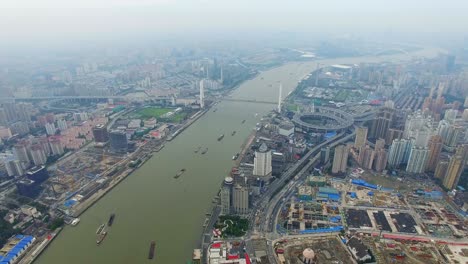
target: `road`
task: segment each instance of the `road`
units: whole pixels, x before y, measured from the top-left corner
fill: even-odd
[[[286,171],[280,178],[273,182],[259,200],[256,201],[248,218],[251,228],[246,235],[247,239],[246,248],[249,253],[254,253],[253,247],[250,242],[250,238],[257,236],[267,238],[267,253],[270,263],[276,263],[275,254],[274,255],[272,240],[276,239],[277,235],[276,230],[276,219],[282,204],[283,198],[291,197],[294,191],[302,181],[304,175],[307,175],[307,171],[318,159],[321,148],[327,145],[331,147],[347,141],[356,135],[354,131],[350,135],[344,136],[346,132],[342,132],[334,137],[327,140],[315,146],[303,157]],[[284,186],[285,182],[293,177],[295,176],[293,180],[289,183],[288,187],[278,192]],[[260,219],[257,226],[257,216]],[[314,154],[315,156],[311,159]]]

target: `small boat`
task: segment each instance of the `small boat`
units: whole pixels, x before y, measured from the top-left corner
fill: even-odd
[[[96,234],[100,234],[104,228],[105,226],[105,224],[101,224],[98,228],[96,232]]]
[[[116,214],[112,213],[109,218],[107,225],[110,227],[111,227],[114,221],[115,215]]]
[[[243,122],[240,123],[244,124],[246,120],[245,119],[241,121]]]
[[[200,151],[201,147],[198,147],[194,152],[194,153],[198,153]]]
[[[96,241],[96,244],[99,245],[105,238],[107,234],[107,232],[105,231],[100,234],[99,235]]]
[[[76,226],[80,221],[80,218],[77,218],[73,219],[73,221],[71,223],[72,226]]]
[[[236,153],[232,158],[232,160],[237,160],[240,154],[238,153]]]
[[[231,136],[234,136],[236,133],[236,131],[233,131],[231,134]]]
[[[149,250],[148,259],[152,259],[154,258],[155,246],[155,241],[151,241]]]
[[[186,170],[185,168],[181,169],[174,177],[176,179],[180,177]]]
[[[219,141],[220,141],[224,138],[224,134],[222,134],[216,139]]]
[[[208,149],[207,147],[206,149],[201,152],[202,155],[206,153],[207,153]]]

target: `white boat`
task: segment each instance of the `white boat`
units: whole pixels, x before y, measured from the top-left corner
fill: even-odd
[[[80,221],[80,218],[75,218],[71,223],[72,226],[76,226]]]

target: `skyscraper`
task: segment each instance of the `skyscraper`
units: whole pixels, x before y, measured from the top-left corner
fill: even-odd
[[[388,144],[392,144],[390,143],[394,141],[393,140],[402,138],[403,132],[402,130],[390,128],[387,132],[387,134],[385,140]]]
[[[35,166],[39,166],[45,164],[47,160],[47,157],[41,145],[37,144],[36,145],[32,145],[30,151],[33,162]]]
[[[260,176],[267,176],[271,174],[272,170],[272,164],[271,166],[272,156],[271,151],[270,151],[265,143],[262,143],[258,150],[255,152],[254,165],[253,175]]]
[[[383,149],[378,149],[380,150],[376,150],[374,156],[374,167],[375,171],[380,172],[381,172],[385,169],[387,162],[388,155],[386,151]]]
[[[395,110],[391,108],[383,107],[378,110],[377,115],[372,122],[371,128],[369,133],[369,137],[374,138],[386,138],[387,130],[391,127],[395,113]]]
[[[406,172],[415,173],[423,173],[426,167],[426,163],[429,156],[429,150],[427,147],[423,147],[413,146],[411,150],[408,162],[406,169]]]
[[[13,147],[13,152],[17,159],[21,162],[25,164],[27,168],[30,164],[30,160],[28,154],[27,146],[27,142],[24,141],[17,144]]]
[[[56,131],[56,127],[55,127],[54,123],[47,123],[45,126],[47,135],[55,135]]]
[[[63,119],[59,119],[57,122],[58,128],[61,130],[59,131],[63,131],[67,130],[68,126],[66,120]]]
[[[64,151],[60,138],[61,137],[50,137],[49,140],[50,147],[51,149],[52,155],[61,155],[65,152]]]
[[[368,128],[366,127],[358,127],[356,131],[355,141],[354,146],[356,148],[364,147],[366,145],[367,139]]]
[[[406,139],[395,139],[390,147],[388,157],[388,163],[389,167],[394,168],[396,168],[403,164],[407,163],[411,149],[412,145],[411,141]]]
[[[455,150],[455,149],[462,137],[464,128],[461,126],[453,124],[454,125],[450,125],[447,131],[446,137],[444,142],[444,146],[447,150],[451,151]]]
[[[440,155],[442,148],[442,137],[439,135],[435,135],[430,138],[428,145],[429,151],[429,155],[428,160],[426,166],[426,171],[435,171],[437,165],[439,160]]]
[[[114,130],[109,133],[110,141],[110,147],[112,151],[117,152],[126,152],[128,147],[127,137],[125,131],[118,130]]]
[[[241,185],[236,185],[233,190],[233,199],[232,197],[233,203],[233,208],[235,213],[237,214],[244,215],[248,214],[249,204],[249,196],[247,187],[239,186]]]
[[[332,168],[332,173],[338,173],[345,172],[347,167],[347,163],[349,151],[348,147],[345,145],[340,145],[335,148],[335,150]]]
[[[92,130],[93,135],[96,143],[106,143],[109,139],[109,135],[107,129],[107,127],[103,124],[97,124]]]
[[[385,147],[385,140],[381,138],[377,139],[379,140],[376,140],[375,147],[373,148],[377,151],[378,150],[384,149]]]
[[[444,179],[447,172],[448,166],[449,165],[449,161],[447,160],[442,160],[437,163],[436,168],[434,173],[434,177],[442,180]]]
[[[464,146],[460,146],[459,148],[458,146],[456,153],[450,158],[448,166],[447,171],[443,179],[443,186],[447,188],[448,189],[454,189],[457,185],[459,181],[461,175],[464,169],[466,160],[466,150]]]
[[[223,185],[220,192],[221,212],[222,215],[229,215],[230,213],[231,203],[231,199],[233,183],[233,178],[231,177],[226,177],[223,183]]]
[[[449,110],[446,110],[444,116],[444,120],[446,120],[450,123],[452,124],[454,123],[456,118],[458,114],[458,110],[451,109],[447,109]]]
[[[329,161],[330,157],[330,149],[327,145],[326,147],[322,147],[321,151],[320,160],[321,158],[321,163],[325,164]]]
[[[375,152],[375,151],[371,149],[367,144],[365,147],[361,147],[359,150],[358,162],[360,166],[361,166],[366,169],[372,169],[374,160]]]

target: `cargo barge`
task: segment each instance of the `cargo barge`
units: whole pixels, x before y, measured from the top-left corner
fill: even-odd
[[[148,259],[152,259],[154,258],[155,248],[155,241],[152,241],[150,244],[149,252],[148,257]]]

